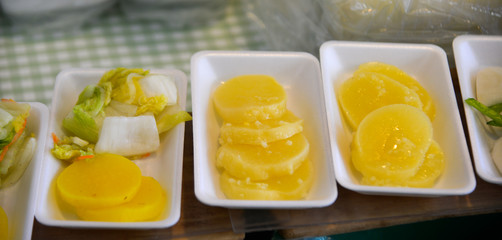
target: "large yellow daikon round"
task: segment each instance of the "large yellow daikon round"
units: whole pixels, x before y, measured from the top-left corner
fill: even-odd
[[[166,194],[159,183],[154,178],[142,176],[142,180],[141,185],[136,195],[129,202],[112,207],[92,209],[82,208],[76,207],[76,213],[81,219],[91,221],[109,221],[126,222],[145,221],[152,220],[158,216],[163,212],[166,205]]]
[[[8,218],[3,208],[0,205],[0,240],[6,240],[8,237],[8,229],[9,231],[8,222]]]
[[[427,151],[431,145],[433,134],[431,121],[422,110],[405,104],[395,104],[382,107],[368,114],[359,126],[355,135],[352,145],[352,161],[356,169],[362,173],[365,177],[374,177],[384,179],[406,179],[415,175],[423,162]]]
[[[243,75],[234,78],[222,83],[214,92],[213,101],[215,108],[218,113],[224,121],[233,122],[253,122],[257,120],[273,119],[282,116],[286,110],[286,93],[284,89],[273,77],[265,75]]]
[[[430,95],[418,81],[414,78],[396,66],[380,62],[369,62],[360,65],[356,72],[373,72],[385,75],[401,83],[409,88],[413,91],[417,93],[423,105],[422,109],[428,116],[432,121],[435,117],[435,111],[436,111],[434,103]]]
[[[243,144],[260,145],[265,146],[269,143],[288,138],[303,131],[303,120],[297,117],[291,111],[287,111],[280,118],[251,122],[238,122],[236,123],[224,122],[220,129],[220,144]]]
[[[404,179],[385,179],[377,178],[373,176],[369,177],[364,177],[362,181],[363,184],[382,186],[418,187],[423,188],[432,187],[437,179],[441,175],[444,170],[445,166],[445,157],[443,152],[441,148],[437,142],[433,141],[432,142],[427,152],[424,161],[419,168],[416,174],[410,178]]]
[[[252,181],[248,179],[241,179],[233,177],[224,171],[220,176],[220,185],[222,190],[227,197],[231,199],[262,200],[296,200],[304,198],[307,194],[313,182],[314,173],[312,164],[310,160],[306,160],[293,174],[261,181]]]
[[[289,138],[271,143],[266,148],[259,145],[235,144],[226,144],[221,146],[218,150],[216,163],[218,167],[223,168],[230,174],[236,177],[244,179],[249,178],[252,180],[264,180],[273,177],[288,175],[292,174],[302,163],[307,158],[309,151],[309,143],[303,134],[297,134]]]
[[[371,112],[381,107],[392,104],[407,104],[422,109],[422,103],[417,93],[412,90],[401,83],[386,76],[385,75],[371,72],[360,72],[355,74],[341,85],[338,93],[338,97],[341,107],[350,127],[354,130],[358,127],[361,121]]]
[[[139,167],[134,163],[128,159],[119,155],[111,154],[98,154],[93,158],[78,160],[74,162],[62,171],[60,175],[57,177],[56,184],[58,192],[63,200],[69,204],[76,207],[91,208],[100,208],[113,206],[129,202],[137,192],[141,184],[142,175]]]

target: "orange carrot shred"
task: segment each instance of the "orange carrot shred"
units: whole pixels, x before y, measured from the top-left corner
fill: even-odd
[[[2,98],[1,101],[6,102],[16,102],[12,99],[6,99]]]
[[[23,133],[27,123],[27,122],[26,118],[25,120],[22,127],[21,128],[16,134],[13,138],[11,142],[8,145],[4,146],[2,153],[0,155],[0,163],[4,158],[5,156],[7,151],[12,144],[16,142],[21,135]],[[4,100],[3,98],[2,101]]]
[[[77,160],[80,160],[92,158],[95,156],[93,155],[85,155],[77,157]]]
[[[55,133],[53,131],[52,136],[52,138],[55,145],[57,145],[59,141],[59,139]]]

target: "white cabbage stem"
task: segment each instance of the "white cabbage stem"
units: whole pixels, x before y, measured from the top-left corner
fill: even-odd
[[[95,153],[110,153],[128,156],[142,155],[157,150],[160,145],[160,141],[155,119],[152,115],[142,115],[144,116],[130,117],[105,117],[98,141],[95,148]]]

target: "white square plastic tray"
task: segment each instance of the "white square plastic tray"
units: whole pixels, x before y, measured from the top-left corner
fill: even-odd
[[[475,80],[478,71],[485,67],[502,67],[502,36],[479,36],[465,35],[454,38],[453,45],[453,50],[462,97],[463,100],[470,98],[476,98]],[[502,184],[502,173],[499,172],[491,158],[491,150],[495,141],[497,138],[493,134],[489,134],[487,130],[484,126],[486,122],[479,112],[468,105],[464,103],[464,108],[473,156],[474,164],[477,174],[484,180],[491,183]]]
[[[337,188],[334,176],[327,132],[327,125],[320,69],[318,60],[308,53],[289,52],[217,51],[201,51],[192,56],[191,63],[191,79],[194,139],[194,161],[195,193],[199,200],[208,205],[232,208],[305,208],[322,207],[332,204],[337,196]],[[253,74],[261,74],[273,76],[285,89],[287,96],[287,108],[304,120],[304,132],[310,144],[310,158],[314,164],[316,177],[313,185],[307,197],[301,200],[281,201],[269,201],[239,200],[227,199],[220,189],[219,180],[219,173],[215,162],[218,145],[219,129],[221,125],[212,104],[212,93],[221,83],[240,75],[250,75]]]
[[[412,196],[464,195],[473,191],[476,184],[457,104],[445,52],[440,48],[434,45],[416,44],[334,41],[324,43],[321,47],[320,52],[329,127],[336,179],[339,184],[348,189],[362,193],[369,194]],[[436,116],[433,122],[433,136],[442,148],[445,154],[445,169],[433,188],[385,187],[364,185],[360,183],[361,175],[354,168],[351,161],[350,146],[352,138],[350,130],[345,127],[339,108],[335,91],[341,84],[352,75],[359,65],[370,61],[378,61],[394,65],[416,78],[431,96],[436,106]]]
[[[27,131],[34,134],[37,141],[36,149],[30,164],[26,169],[23,175],[17,183],[4,189],[0,189],[0,205],[5,211],[8,217],[9,232],[9,239],[22,239],[26,240],[31,239],[34,218],[37,200],[37,191],[39,188],[39,181],[41,173],[42,163],[49,119],[49,110],[46,105],[36,102],[28,102],[31,107],[30,114],[27,120]]]
[[[75,104],[81,91],[90,84],[97,84],[101,77],[108,69],[68,69],[59,73],[56,80],[49,126],[49,132],[46,136],[47,140],[43,162],[43,172],[40,185],[36,217],[42,224],[53,226],[83,228],[118,228],[139,229],[162,228],[172,226],[179,220],[180,214],[183,154],[184,134],[184,123],[180,124],[161,136],[161,141],[159,149],[146,158],[133,161],[140,167],[142,175],[154,177],[168,194],[168,204],[157,220],[142,222],[100,222],[80,220],[70,209],[64,208],[56,194],[55,181],[56,177],[68,164],[53,157],[50,151],[53,147],[53,141],[51,137],[51,132],[61,137],[64,133],[62,126],[62,120]],[[151,72],[174,76],[178,90],[179,100],[178,104],[184,109],[186,102],[187,80],[185,74],[177,70],[166,70],[152,69]]]

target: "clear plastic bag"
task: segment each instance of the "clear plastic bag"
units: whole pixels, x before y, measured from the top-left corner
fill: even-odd
[[[127,17],[134,20],[150,20],[163,22],[166,25],[173,28],[178,28],[203,25],[223,17],[226,5],[228,1],[226,0],[120,0],[120,7]]]
[[[15,29],[22,31],[33,32],[49,30],[72,29],[76,29],[80,27],[87,21],[97,16],[114,4],[117,0],[0,0],[1,6],[4,13],[10,21]]]
[[[308,51],[318,56],[318,47],[326,40],[345,40],[391,42],[428,43],[439,45],[451,56],[451,42],[456,36],[464,34],[502,35],[502,0],[477,0],[469,1],[447,0],[315,0],[311,1],[293,0],[259,0],[247,3],[247,10],[252,17],[264,31],[271,48],[279,50],[291,50]]]

